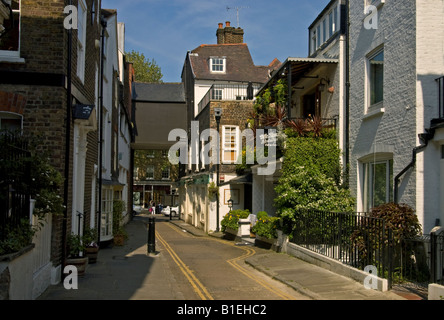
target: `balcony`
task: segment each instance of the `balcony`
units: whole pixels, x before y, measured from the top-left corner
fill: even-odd
[[[198,114],[212,101],[252,101],[262,84],[256,83],[244,83],[240,84],[213,84],[206,94],[198,104]]]

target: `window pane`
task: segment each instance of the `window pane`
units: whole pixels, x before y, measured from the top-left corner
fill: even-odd
[[[366,209],[369,210],[374,207],[393,201],[393,160],[374,163],[369,163],[367,172],[368,176],[366,180],[368,181],[367,192],[367,202]]]
[[[374,57],[370,59],[370,104],[372,105],[377,103],[383,101],[383,84],[384,62],[384,55],[383,51]]]
[[[0,40],[0,50],[11,51],[18,51],[19,49],[20,26],[20,13],[15,11],[13,15],[14,19],[12,26],[11,24],[11,20],[9,19],[3,22],[4,27],[8,30],[3,35]]]

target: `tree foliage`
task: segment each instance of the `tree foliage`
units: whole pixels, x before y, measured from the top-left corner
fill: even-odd
[[[160,68],[157,64],[154,59],[150,59],[146,58],[144,54],[133,50],[130,52],[126,52],[126,57],[127,61],[132,62],[135,72],[136,81],[140,82],[153,83],[163,83],[162,79],[163,75]]]

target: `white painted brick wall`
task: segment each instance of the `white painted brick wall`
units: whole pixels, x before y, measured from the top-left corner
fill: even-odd
[[[394,163],[394,177],[412,161],[412,149],[420,144],[418,134],[425,132],[425,128],[430,127],[430,120],[438,116],[436,79],[444,73],[444,2],[433,0],[417,0],[396,1],[388,0],[379,11],[379,24],[377,30],[368,30],[363,27],[364,11],[364,1],[351,1],[351,50],[350,135],[351,156],[350,183],[354,195],[361,196],[358,182],[359,158],[371,155],[374,150],[392,152]],[[425,232],[429,232],[440,215],[439,189],[440,183],[440,144],[432,141],[430,146],[423,152],[418,155],[415,169],[404,175],[400,182],[400,202],[409,204],[415,209]],[[365,118],[365,77],[366,55],[380,45],[384,46],[384,112],[372,118]],[[358,204],[358,210],[363,209]]]

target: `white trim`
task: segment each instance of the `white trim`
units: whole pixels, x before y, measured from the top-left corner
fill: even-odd
[[[366,55],[366,59],[365,61],[366,65],[365,70],[365,111],[364,113],[370,117],[385,111],[383,107],[384,99],[384,77],[385,79],[384,68],[383,71],[383,81],[382,85],[383,91],[383,95],[382,100],[375,103],[371,105],[371,65],[370,61],[378,55],[382,53],[384,56],[383,61],[383,67],[384,65],[385,56],[384,53],[384,45],[381,45],[376,48]]]
[[[213,73],[226,73],[226,57],[210,57],[209,62],[210,68],[210,72]],[[215,65],[218,66],[222,66],[222,70],[213,70],[213,68]],[[221,60],[222,62],[222,64],[218,63],[219,64],[213,64],[214,62],[214,60]]]
[[[239,127],[234,125],[226,125],[222,126],[222,154],[221,152],[222,159],[221,163],[224,164],[233,164],[237,162],[237,158],[239,155],[239,151],[238,149],[240,141],[239,137],[240,137]],[[233,147],[226,147],[226,132],[227,128],[233,129],[234,127],[235,133],[235,146]],[[225,157],[225,152],[234,152],[235,154],[235,159],[233,160],[226,160]]]
[[[87,6],[84,0],[78,0],[78,26],[77,33],[78,31],[77,38],[77,75],[83,84],[85,79],[86,55],[86,43],[87,23],[88,19],[87,18]]]
[[[24,63],[26,61],[22,58],[20,58],[21,44],[21,31],[22,14],[21,16],[22,1],[20,1],[19,5],[19,9],[12,10],[14,14],[15,13],[19,13],[19,25],[18,46],[18,50],[14,51],[6,50],[0,50],[0,62],[20,63]]]

